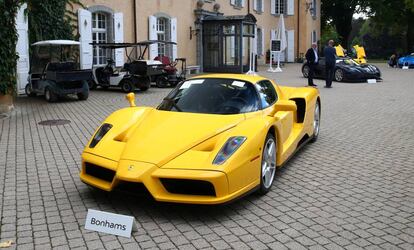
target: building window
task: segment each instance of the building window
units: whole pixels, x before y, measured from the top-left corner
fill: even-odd
[[[245,0],[232,0],[231,3],[234,7],[238,8],[242,8],[244,4],[243,1]]]
[[[278,15],[285,14],[285,4],[286,6],[285,0],[275,0],[275,14]]]
[[[170,41],[170,20],[164,17],[158,17],[157,20],[156,30],[157,34],[157,39],[161,41]],[[171,52],[170,46],[167,45],[163,43],[159,43],[158,46],[158,54],[159,56],[163,56],[172,57]]]
[[[108,34],[107,29],[107,16],[105,13],[99,12],[94,12],[96,13],[92,13],[92,38],[94,43],[106,43],[108,38],[107,39]],[[106,64],[107,56],[107,50],[102,48],[96,47],[93,50],[93,64],[96,65],[101,65]]]
[[[263,32],[261,28],[257,28],[257,35],[256,33],[257,39],[257,54],[258,56],[263,55]]]
[[[255,8],[256,12],[261,13],[264,11],[263,4],[264,6],[263,0],[257,0],[255,1],[256,5]]]
[[[310,42],[315,43],[317,42],[316,30],[313,30],[312,34],[311,35],[311,39],[312,41]]]
[[[310,11],[312,16],[312,17],[316,17],[316,13],[317,15],[316,9],[317,5],[316,4],[316,0],[312,0],[312,3]]]

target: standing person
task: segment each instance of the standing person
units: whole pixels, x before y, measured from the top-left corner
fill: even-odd
[[[313,83],[313,80],[315,72],[315,68],[318,63],[319,58],[318,55],[317,48],[317,44],[313,42],[311,48],[308,49],[305,56],[307,61],[307,65],[309,66],[308,81],[308,86],[316,87],[317,85]]]
[[[327,48],[326,46],[324,50],[325,62],[326,81],[326,85],[325,88],[332,88],[332,82],[334,75],[335,66],[336,62],[336,51],[334,47],[333,48],[334,42],[333,40],[329,40]]]

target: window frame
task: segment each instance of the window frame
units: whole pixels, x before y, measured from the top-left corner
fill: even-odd
[[[256,86],[255,88],[259,99],[260,110],[263,110],[268,108],[274,105],[278,100],[279,99],[277,91],[273,83],[269,80],[261,80],[255,84]],[[275,95],[275,99],[272,103],[267,106],[264,107],[263,105],[261,96],[258,88],[256,87],[259,86],[261,86],[262,83],[269,83],[273,90]]]
[[[104,43],[108,42],[108,33],[109,35],[108,28],[108,15],[106,12],[98,11],[92,13],[92,41],[96,43]],[[102,48],[96,47],[93,50],[93,59],[92,57],[93,65],[99,66],[106,65],[109,54],[107,50]],[[106,37],[102,40],[101,38],[102,36]],[[103,24],[103,27],[100,27],[100,24]]]
[[[274,0],[275,2],[275,9],[274,11],[275,15],[279,16],[283,14],[284,15],[286,14],[287,2],[286,0]]]

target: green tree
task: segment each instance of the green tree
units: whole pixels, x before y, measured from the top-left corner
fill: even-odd
[[[348,48],[348,43],[350,32],[351,34],[353,16],[355,13],[360,11],[365,4],[365,0],[346,0],[348,1],[340,0],[321,0],[322,20],[322,30],[325,30],[325,26],[330,25],[335,28],[339,36],[339,41],[344,48]]]

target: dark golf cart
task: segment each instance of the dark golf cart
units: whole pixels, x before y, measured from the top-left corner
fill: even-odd
[[[44,95],[47,102],[53,102],[58,100],[58,98],[71,94],[75,94],[81,100],[86,100],[89,94],[88,81],[92,79],[92,74],[91,70],[79,70],[79,42],[68,40],[49,40],[47,41],[42,41],[32,44],[32,53],[30,63],[29,81],[26,86],[25,91],[28,96]]]
[[[174,78],[173,82],[178,77],[172,77],[172,72],[166,70],[167,65],[163,64],[160,60],[148,60],[144,58],[148,50],[150,45],[155,43],[174,44],[177,43],[154,40],[149,40],[136,43],[90,43],[94,46],[98,46],[103,49],[109,49],[111,50],[123,48],[125,50],[125,54],[128,60],[127,61],[122,68],[115,68],[113,59],[107,59],[107,65],[100,67],[94,68],[93,72],[94,80],[91,87],[101,86],[103,88],[120,86],[123,92],[131,92],[138,88],[142,91],[147,90],[150,86],[151,82],[159,82],[161,78],[163,84],[169,84],[164,82]]]

